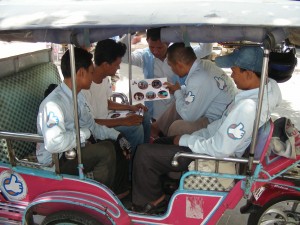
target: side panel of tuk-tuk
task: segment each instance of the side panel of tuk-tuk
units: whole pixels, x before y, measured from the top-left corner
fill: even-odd
[[[7,209],[5,213],[9,213],[14,207],[19,209],[19,213],[10,214],[11,219],[22,221],[25,223],[26,219],[35,214],[46,216],[62,211],[80,212],[91,216],[95,218],[100,222],[104,224],[110,224],[114,223],[121,224],[128,224],[130,220],[128,216],[117,197],[106,187],[92,180],[80,180],[73,176],[59,176],[52,172],[22,167],[10,168],[1,164],[0,169],[0,180],[3,185],[1,188],[1,203],[2,207]]]

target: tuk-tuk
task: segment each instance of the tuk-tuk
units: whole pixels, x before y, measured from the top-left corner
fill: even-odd
[[[217,224],[226,210],[235,208],[243,197],[247,199],[247,204],[241,208],[241,213],[250,213],[248,224],[300,224],[299,212],[300,192],[298,174],[293,172],[298,167],[300,160],[299,154],[293,159],[282,156],[268,154],[275,124],[268,120],[264,127],[258,128],[262,104],[264,84],[268,76],[268,65],[270,52],[284,52],[286,46],[300,45],[300,2],[280,0],[268,1],[259,0],[251,1],[230,1],[218,0],[213,2],[200,0],[174,1],[167,0],[163,1],[152,0],[138,1],[80,1],[70,0],[58,2],[29,0],[25,1],[15,0],[2,0],[0,4],[0,41],[48,42],[58,44],[67,44],[71,51],[75,46],[87,46],[97,41],[125,34],[130,35],[138,31],[154,27],[162,27],[161,32],[162,41],[173,42],[231,43],[261,46],[264,50],[264,56],[258,106],[252,140],[249,150],[249,156],[244,158],[225,158],[221,159],[206,155],[181,153],[176,154],[172,162],[172,166],[177,166],[180,156],[195,159],[235,162],[245,166],[245,173],[235,174],[228,174],[218,171],[213,173],[194,170],[186,171],[180,178],[179,186],[172,195],[165,213],[152,215],[137,213],[126,207],[109,188],[82,173],[82,162],[78,156],[79,177],[60,173],[57,153],[53,155],[54,166],[45,167],[36,161],[35,150],[36,143],[44,142],[43,137],[36,133],[36,118],[39,105],[43,98],[44,91],[50,83],[60,84],[61,79],[56,66],[52,63],[51,48],[0,60],[0,184],[0,224],[79,224]],[[199,177],[228,178],[236,180],[234,186],[229,190],[202,190],[194,184]],[[76,112],[74,117],[78,144],[80,141],[78,118]],[[74,109],[77,110],[77,97],[73,89]],[[80,156],[81,148],[79,143],[76,152]],[[75,74],[71,74],[75,85]],[[289,77],[284,77],[281,81],[285,81]]]

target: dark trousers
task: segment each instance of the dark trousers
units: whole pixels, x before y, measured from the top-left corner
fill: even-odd
[[[110,188],[117,194],[123,193],[124,191],[128,190],[128,162],[123,155],[120,149],[118,144],[114,141],[108,140],[104,140],[106,141],[101,141],[94,144],[87,145],[86,147],[82,148],[82,161],[84,168],[84,173],[93,172],[94,179]],[[72,160],[65,159],[64,153],[59,162],[61,172],[64,173],[74,175],[78,175],[78,161],[77,157]]]
[[[144,144],[139,146],[138,146],[135,157],[133,163],[133,185],[132,196],[133,204],[139,206],[143,206],[149,202],[156,200],[164,194],[162,188],[160,176],[172,171],[177,172],[186,171],[192,159],[184,158],[179,158],[179,166],[174,168],[171,164],[172,159],[177,152],[192,152],[188,147],[184,147],[172,145],[158,144]]]

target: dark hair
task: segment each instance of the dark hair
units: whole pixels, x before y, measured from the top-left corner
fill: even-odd
[[[174,63],[175,62],[180,61],[186,64],[188,64],[194,62],[197,57],[196,56],[192,47],[185,47],[185,44],[183,43],[174,43],[168,48],[167,53],[167,57],[169,61]]]
[[[45,90],[44,94],[44,98],[45,98],[59,85],[57,84],[52,84],[54,83],[50,84],[46,90]]]
[[[252,71],[251,69],[251,71],[259,78],[261,77],[261,72]],[[240,68],[240,71],[242,72],[249,71],[247,69]]]
[[[127,48],[125,44],[120,42],[117,42],[111,39],[107,39],[98,42],[95,49],[94,58],[95,64],[98,66],[102,64],[104,62],[106,62],[110,64],[114,62],[118,58],[120,57],[121,58],[125,55],[126,51]]]
[[[87,70],[92,63],[92,54],[81,48],[75,47],[74,46],[75,62],[75,66],[76,74],[80,68],[83,68]],[[68,49],[62,57],[61,62],[61,70],[64,77],[64,78],[68,78],[71,77],[70,55],[69,50]]]
[[[161,39],[160,33],[161,29],[162,28],[149,28],[151,29],[147,29],[146,34],[146,38],[148,41],[149,37],[152,41],[157,41]]]

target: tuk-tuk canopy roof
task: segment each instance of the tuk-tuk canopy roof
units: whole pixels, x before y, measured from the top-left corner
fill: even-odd
[[[226,40],[244,38],[239,36],[234,38],[236,32],[231,32],[230,28],[248,33],[257,32],[264,35],[270,31],[279,28],[283,29],[286,36],[290,29],[300,28],[300,1],[278,0],[213,0],[144,0],[140,1],[136,0],[67,0],[61,1],[25,0],[2,0],[0,3],[0,40],[9,41],[31,41],[35,42],[42,41],[58,43],[83,42],[89,41],[92,42],[117,35],[146,29],[150,27],[169,26],[182,30],[182,26],[186,26],[190,28],[200,30],[203,28],[205,32],[217,32],[218,37],[210,36],[210,33],[202,34],[197,41],[210,42]],[[167,36],[170,37],[169,32]]]

